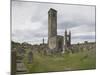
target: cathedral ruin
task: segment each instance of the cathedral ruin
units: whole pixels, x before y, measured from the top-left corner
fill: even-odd
[[[48,46],[51,51],[59,52],[63,52],[62,51],[67,49],[67,48],[71,46],[71,33],[70,31],[68,35],[67,33],[67,30],[65,30],[65,35],[64,36],[60,35],[57,35],[57,11],[55,9],[51,8],[50,9],[48,12]]]

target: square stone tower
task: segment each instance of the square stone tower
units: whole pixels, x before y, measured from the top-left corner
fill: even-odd
[[[53,37],[57,35],[57,11],[51,8],[50,9],[48,12],[48,38]]]
[[[56,40],[57,42],[57,36],[56,38],[57,34],[57,11],[51,8],[50,9],[48,12],[48,43],[49,49],[53,50],[54,49],[56,48],[57,44]]]

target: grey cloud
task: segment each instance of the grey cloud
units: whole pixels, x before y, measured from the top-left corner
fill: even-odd
[[[46,40],[47,42],[48,32],[48,10],[51,8],[55,8],[58,12],[57,16],[58,30],[57,29],[58,33],[59,34],[64,35],[65,28],[66,29],[70,30],[72,31],[72,35],[79,33],[81,34],[91,32],[89,33],[95,32],[95,7],[91,6],[86,6],[70,5],[55,4],[43,3],[26,2],[18,1],[18,2],[15,0],[16,1],[12,1],[12,9],[13,7],[12,14],[12,36],[13,40],[20,41],[25,41],[30,42],[35,41],[33,42],[38,43],[42,41],[40,40],[44,37]],[[85,36],[87,35],[81,36],[77,35],[79,36],[72,36],[72,40],[79,39],[83,40],[84,39],[94,39],[96,38],[91,38],[91,35]],[[95,37],[95,35],[92,36]]]
[[[39,39],[46,38],[47,38],[47,33],[40,32],[36,31],[28,30],[26,31],[22,30],[24,31],[20,30],[16,30],[16,31],[12,33],[12,38],[13,40],[17,39],[15,40],[28,41],[34,41],[38,42],[39,40]],[[40,40],[40,41],[41,41],[42,40]]]
[[[67,18],[65,20],[61,21],[58,22],[58,27],[59,29],[70,28],[82,25],[92,26],[95,27],[95,21],[88,21],[86,17],[86,19],[82,19],[82,17],[81,17],[78,19],[75,18],[75,20],[72,16],[70,17],[74,19],[70,20],[66,20]],[[64,17],[64,16],[63,15],[63,17]],[[58,16],[58,18],[59,18],[59,17]],[[95,17],[94,16],[94,18],[95,18]]]
[[[79,36],[73,36],[72,39],[81,39],[86,40],[91,39],[95,39],[95,36],[93,35],[87,35],[81,36],[83,35]]]

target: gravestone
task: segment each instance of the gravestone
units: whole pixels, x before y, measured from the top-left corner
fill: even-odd
[[[31,64],[32,64],[33,60],[33,54],[31,50],[28,54],[28,63]]]
[[[27,69],[24,63],[23,62],[20,62],[16,63],[16,73],[19,74],[27,73]]]

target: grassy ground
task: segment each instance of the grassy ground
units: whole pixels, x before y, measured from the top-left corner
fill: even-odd
[[[62,55],[55,55],[49,56],[41,55],[37,53],[34,54],[33,58],[33,62],[34,63],[30,64],[25,63],[28,69],[29,74],[30,73],[42,72],[61,71],[78,70],[91,69],[95,69],[96,67],[96,60],[95,51],[92,50],[90,51],[81,52],[77,53],[69,54],[65,53]]]

